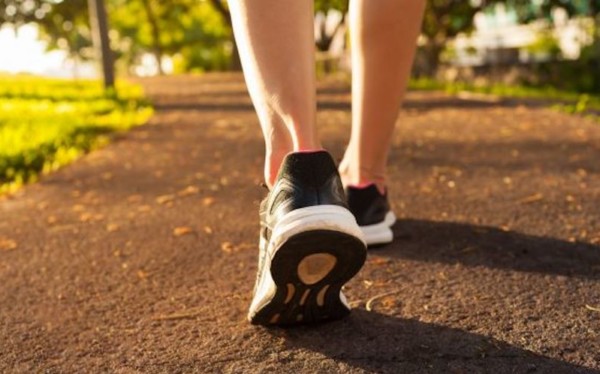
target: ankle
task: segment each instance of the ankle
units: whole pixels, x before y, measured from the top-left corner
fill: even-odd
[[[280,149],[267,150],[265,158],[264,173],[265,182],[269,188],[272,188],[276,180],[282,163],[284,158],[293,150],[291,148],[278,148]]]
[[[342,182],[345,187],[365,188],[373,184],[376,186],[380,193],[384,194],[386,189],[385,186],[386,184],[385,171],[378,171],[364,167],[354,167],[344,160],[340,164],[339,171]]]

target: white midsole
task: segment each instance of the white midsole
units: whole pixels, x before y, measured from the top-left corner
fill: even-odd
[[[331,230],[345,233],[353,236],[361,240],[366,245],[363,234],[351,212],[345,208],[333,205],[321,205],[297,209],[282,217],[273,229],[271,238],[263,264],[263,270],[257,286],[255,294],[250,307],[249,318],[272,299],[275,295],[276,291],[276,285],[270,272],[271,260],[276,251],[290,238],[300,233],[315,230]],[[260,242],[261,246],[266,243]]]
[[[382,222],[375,224],[363,226],[360,226],[366,241],[367,245],[372,245],[389,243],[393,241],[393,233],[391,229],[391,225],[392,227],[396,221],[396,215],[391,211],[389,211]]]

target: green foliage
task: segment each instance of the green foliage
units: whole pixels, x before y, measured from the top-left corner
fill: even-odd
[[[186,0],[179,0],[167,2],[157,2],[146,0],[110,0],[108,4],[111,24],[116,31],[113,40],[115,48],[129,65],[137,60],[143,52],[153,52],[157,58],[163,55],[171,55],[178,56],[178,69],[182,71],[205,70],[222,70],[226,68],[231,50],[231,31],[221,16],[209,3]]]
[[[349,8],[349,0],[315,0],[315,12],[326,12],[330,10],[337,10],[343,12],[347,12]]]
[[[0,193],[13,190],[24,183],[36,180],[39,173],[46,173],[74,160],[83,154],[107,143],[111,132],[125,130],[133,126],[143,124],[150,116],[152,109],[143,99],[141,88],[124,82],[119,82],[117,88],[118,96],[113,93],[105,93],[100,82],[92,81],[75,82],[63,80],[18,77],[0,77]]]
[[[559,42],[553,34],[551,29],[544,29],[539,32],[537,36],[535,41],[526,47],[525,50],[532,54],[537,55],[542,55],[547,56],[552,59],[555,59],[560,56],[561,50]]]
[[[575,91],[566,91],[548,86],[536,87],[521,85],[491,84],[483,85],[475,85],[471,83],[461,82],[442,82],[427,78],[419,78],[410,80],[409,88],[413,90],[428,90],[444,91],[451,95],[455,95],[464,92],[472,92],[497,96],[507,98],[520,98],[546,100],[560,102],[553,107],[565,112],[581,114],[593,111],[600,111],[600,95],[583,94]]]

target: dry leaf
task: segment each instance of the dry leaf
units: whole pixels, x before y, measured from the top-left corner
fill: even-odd
[[[168,195],[162,195],[156,198],[156,202],[159,204],[165,204],[165,203],[173,201],[175,198],[175,196],[170,194],[166,194]]]
[[[0,250],[9,251],[9,250],[13,250],[17,248],[17,244],[15,240],[4,238],[0,238]]]
[[[205,206],[210,206],[214,203],[215,199],[212,197],[206,197],[202,199],[202,204]]]
[[[221,250],[226,253],[236,253],[246,249],[250,249],[255,247],[253,245],[249,243],[242,243],[238,245],[234,245],[233,243],[229,242],[226,241],[221,244]]]
[[[89,222],[93,217],[94,216],[90,213],[82,213],[79,218],[80,221],[83,222]]]
[[[106,230],[109,232],[113,232],[118,230],[119,228],[120,227],[116,224],[114,223],[110,223],[106,225]]]
[[[177,237],[193,233],[194,232],[192,228],[185,226],[181,226],[183,227],[176,227],[173,231],[173,235]]]
[[[80,204],[77,204],[73,206],[72,209],[75,212],[82,212],[85,208],[84,206]]]
[[[522,204],[527,204],[543,200],[544,197],[542,193],[537,193],[519,200],[518,202]]]
[[[142,200],[142,196],[138,194],[134,195],[130,195],[127,199],[127,201],[131,203],[140,202]]]
[[[597,312],[600,312],[600,307],[590,306],[592,305],[586,304],[585,307],[586,309]]]
[[[211,235],[213,233],[213,229],[211,227],[207,226],[206,225],[203,229],[206,234]]]
[[[374,265],[376,266],[388,264],[390,261],[389,259],[381,257],[373,257],[368,261],[369,265]]]
[[[230,242],[224,242],[222,243],[221,244],[221,250],[227,253],[231,253],[234,251],[234,247],[232,243]]]
[[[187,196],[195,194],[198,194],[200,190],[199,189],[198,187],[194,186],[189,186],[184,189],[178,192],[178,195],[181,196]]]
[[[475,251],[478,249],[476,246],[468,246],[459,251],[461,253],[467,253]]]

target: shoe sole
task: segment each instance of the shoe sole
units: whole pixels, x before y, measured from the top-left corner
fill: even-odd
[[[375,224],[364,226],[359,226],[364,236],[366,242],[368,246],[373,246],[391,243],[393,240],[393,233],[391,227],[396,223],[396,217],[392,211],[389,211],[382,222]]]
[[[366,247],[359,229],[351,213],[344,208],[335,206],[317,206],[297,210],[282,218],[273,232],[269,254],[266,258],[262,275],[249,312],[250,323],[262,325],[292,325],[316,323],[343,318],[351,311],[340,291],[343,286],[347,282],[360,270],[366,259]]]

